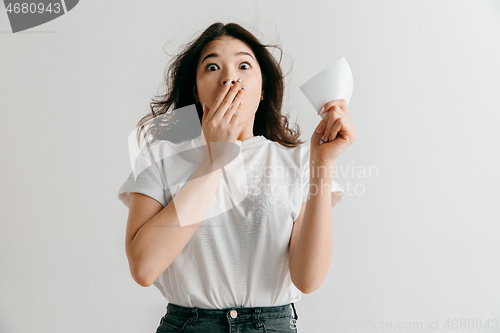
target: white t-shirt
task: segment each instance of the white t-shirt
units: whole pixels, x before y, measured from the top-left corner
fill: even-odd
[[[216,309],[239,307],[277,306],[299,301],[302,293],[292,284],[289,268],[289,245],[293,224],[299,215],[302,203],[307,200],[309,185],[309,141],[294,148],[287,148],[262,136],[256,136],[243,141],[235,140],[239,148],[238,157],[224,167],[227,178],[222,177],[205,218],[180,254],[153,284],[157,287],[168,302],[183,306]],[[202,144],[201,137],[175,144],[165,141],[158,141],[151,145],[151,149],[158,148],[161,153],[166,147],[179,151],[175,157],[164,158],[143,171],[135,181],[132,172],[117,193],[119,198],[128,208],[129,192],[142,193],[158,201],[165,207],[179,191],[199,165],[202,159],[200,148]],[[343,191],[336,182],[332,180],[332,192]],[[242,188],[246,194],[243,200],[235,200]],[[332,196],[332,207],[344,196]],[[240,186],[246,180],[246,186]]]

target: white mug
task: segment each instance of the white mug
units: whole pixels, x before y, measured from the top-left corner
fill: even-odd
[[[318,113],[326,103],[332,100],[339,99],[345,99],[347,104],[349,104],[353,89],[353,79],[351,70],[345,58],[343,57],[317,74],[300,86],[301,90]],[[322,119],[327,113],[320,113]]]

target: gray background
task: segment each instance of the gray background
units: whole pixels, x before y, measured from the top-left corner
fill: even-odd
[[[437,322],[441,332],[447,320],[500,320],[499,213],[495,207],[500,198],[498,143],[500,76],[500,1],[314,1],[300,2],[278,1],[87,1],[82,1],[67,15],[25,32],[12,35],[3,6],[0,13],[0,136],[1,140],[0,255],[0,332],[154,332],[165,309],[166,301],[155,287],[143,288],[131,279],[123,244],[128,210],[115,195],[131,170],[126,139],[140,118],[149,111],[150,98],[159,91],[166,63],[177,48],[216,21],[241,23],[265,43],[280,42],[284,49],[283,71],[293,70],[286,78],[286,96],[283,111],[300,124],[306,141],[320,120],[298,86],[340,57],[346,57],[354,75],[354,91],[349,107],[350,118],[356,127],[357,141],[337,161],[339,173],[335,180],[347,190],[343,202],[333,210],[334,251],[329,273],[321,288],[297,302],[299,332],[379,332],[391,322],[393,332],[428,332],[429,321]],[[351,325],[369,321],[373,327]],[[466,331],[494,332],[492,328]]]

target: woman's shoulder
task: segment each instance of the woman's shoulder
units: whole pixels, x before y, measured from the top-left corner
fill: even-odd
[[[269,142],[274,146],[285,151],[290,152],[300,151],[304,150],[308,150],[310,147],[310,145],[309,140],[306,141],[294,147],[287,147],[283,145],[278,142],[269,140],[270,139],[265,139]]]
[[[310,146],[309,141],[304,142],[294,147],[286,147],[278,143],[279,142],[270,141],[270,146],[274,151],[276,153],[284,157],[278,160],[285,161],[289,161],[298,166],[302,166],[307,163],[309,159],[310,151]]]

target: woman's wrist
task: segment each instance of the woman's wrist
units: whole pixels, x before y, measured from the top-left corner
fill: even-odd
[[[316,178],[321,179],[327,178],[331,181],[333,179],[334,175],[334,167],[333,163],[327,162],[322,161],[314,159],[310,159],[310,177],[314,179]]]

